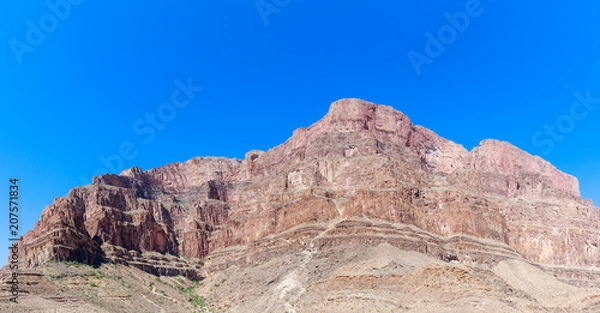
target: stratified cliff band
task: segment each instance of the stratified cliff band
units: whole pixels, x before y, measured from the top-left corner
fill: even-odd
[[[408,117],[388,106],[377,105],[357,99],[343,99],[332,104],[326,116],[308,128],[298,129],[288,141],[270,150],[248,152],[244,160],[220,158],[194,158],[184,163],[176,163],[145,171],[135,167],[116,175],[110,174],[95,177],[91,185],[74,188],[66,198],[58,198],[44,210],[34,228],[23,237],[19,259],[22,267],[30,268],[50,260],[74,260],[89,264],[108,262],[130,265],[154,274],[186,276],[201,279],[232,264],[251,264],[267,258],[272,251],[288,251],[302,247],[318,249],[349,243],[386,244],[423,253],[442,259],[474,264],[491,264],[508,258],[522,257],[575,284],[585,284],[585,274],[565,270],[562,266],[589,268],[600,267],[600,212],[592,203],[581,199],[577,180],[540,158],[532,156],[505,142],[487,139],[471,151],[411,122]],[[361,222],[362,217],[382,223]]]

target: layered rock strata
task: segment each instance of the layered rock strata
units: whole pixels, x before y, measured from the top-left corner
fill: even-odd
[[[600,262],[600,212],[590,201],[581,199],[577,180],[540,158],[530,155],[506,142],[485,140],[471,152],[423,127],[413,125],[408,117],[388,106],[377,105],[357,99],[344,99],[333,103],[325,117],[309,127],[296,130],[286,142],[268,151],[249,151],[244,160],[220,158],[198,158],[145,171],[135,167],[117,175],[109,174],[95,177],[91,185],[76,188],[46,208],[34,228],[23,237],[20,259],[24,267],[30,268],[50,260],[74,260],[89,264],[108,262],[128,264],[159,275],[184,275],[201,279],[212,271],[234,264],[250,264],[261,259],[261,251],[304,248],[318,249],[353,242],[380,244],[384,242],[404,249],[418,251],[448,261],[493,265],[504,259],[519,258],[547,266],[547,270],[579,284],[592,274],[574,274],[560,267],[599,268]],[[209,267],[202,267],[206,259],[213,260]]]

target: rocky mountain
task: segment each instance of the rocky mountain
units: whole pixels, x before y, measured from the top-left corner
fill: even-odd
[[[600,312],[600,212],[590,200],[582,200],[577,179],[558,170],[551,164],[506,142],[486,139],[471,151],[422,127],[413,125],[408,117],[393,108],[356,99],[334,101],[325,117],[308,128],[297,129],[286,142],[268,151],[248,151],[244,160],[221,158],[197,158],[144,171],[136,166],[117,175],[109,174],[95,177],[91,185],[75,188],[64,198],[58,198],[44,210],[37,224],[22,238],[19,259],[27,273],[47,273],[52,261],[74,261],[98,267],[136,268],[139,273],[174,277],[178,275],[207,283],[197,289],[198,294],[208,295],[213,309],[228,312],[385,312],[403,310],[409,312],[436,308],[441,312],[575,312]]]

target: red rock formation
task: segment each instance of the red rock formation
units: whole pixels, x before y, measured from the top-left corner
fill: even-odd
[[[29,268],[50,259],[73,260],[88,263],[110,261],[134,265],[153,273],[183,274],[201,277],[200,261],[182,261],[177,268],[169,265],[175,257],[204,258],[217,250],[237,245],[252,246],[302,225],[336,224],[330,230],[317,227],[288,238],[286,242],[301,245],[311,242],[324,246],[352,238],[359,241],[374,240],[363,227],[341,227],[343,220],[367,218],[411,225],[433,234],[469,236],[493,240],[508,247],[500,255],[520,255],[532,261],[549,265],[600,266],[600,213],[591,202],[580,199],[577,179],[561,172],[541,158],[532,156],[505,142],[486,140],[469,152],[461,146],[438,136],[430,130],[412,124],[408,117],[388,106],[377,105],[356,99],[345,99],[333,103],[327,115],[310,127],[296,130],[287,142],[266,152],[250,150],[244,160],[217,158],[194,158],[184,163],[174,163],[143,172],[138,168],[129,169],[118,175],[102,175],[94,179],[91,185],[73,189],[65,199],[58,199],[44,211],[35,228],[23,237],[21,261]],[[399,246],[441,256],[454,253],[475,262],[486,262],[485,254],[466,241],[458,244],[431,242],[424,236],[415,236],[421,239],[391,239]],[[165,255],[162,262],[154,253]]]

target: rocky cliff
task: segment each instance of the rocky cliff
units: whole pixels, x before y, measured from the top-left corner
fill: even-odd
[[[600,267],[600,210],[581,198],[577,180],[538,157],[532,156],[505,142],[485,140],[471,152],[423,127],[413,125],[407,116],[389,106],[377,105],[357,99],[344,99],[333,103],[325,117],[309,127],[296,130],[287,142],[267,151],[249,151],[244,160],[220,158],[194,158],[184,163],[175,163],[144,171],[136,167],[117,175],[109,174],[95,177],[91,185],[75,188],[64,198],[58,198],[44,210],[38,222],[22,239],[20,260],[24,268],[32,268],[51,260],[74,260],[88,264],[108,262],[133,266],[153,274],[186,276],[199,279],[233,265],[241,266],[266,262],[276,254],[304,249],[317,250],[351,244],[379,245],[385,243],[401,249],[420,252],[440,260],[493,266],[506,259],[522,258],[572,284],[593,285],[599,282],[595,268]]]

